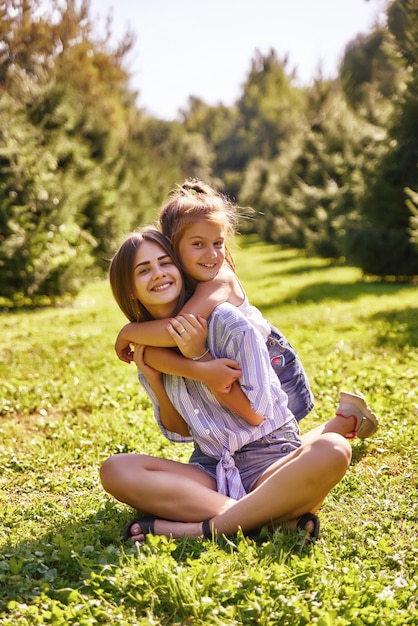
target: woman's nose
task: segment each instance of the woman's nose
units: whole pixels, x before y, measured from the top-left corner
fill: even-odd
[[[153,271],[153,276],[152,274],[153,279],[155,279],[160,278],[160,277],[165,275],[166,274],[165,270],[161,267],[160,266],[156,266]]]

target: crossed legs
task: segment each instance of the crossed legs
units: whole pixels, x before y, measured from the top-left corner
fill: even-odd
[[[210,517],[212,528],[219,533],[232,534],[240,528],[245,532],[269,523],[291,523],[307,511],[317,512],[328,492],[343,478],[351,458],[351,446],[340,434],[328,432],[307,439],[299,449],[273,464],[260,478],[252,491],[239,501],[234,500],[217,492],[215,481],[204,472],[190,465],[140,454],[122,454],[111,457],[104,462],[100,474],[104,489],[117,499],[137,509],[161,518],[155,521],[155,533],[176,537],[186,536],[197,537],[202,536],[202,521]],[[144,540],[139,524],[137,529],[132,528],[133,539]]]

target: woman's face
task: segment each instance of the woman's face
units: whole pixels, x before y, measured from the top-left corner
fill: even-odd
[[[153,317],[157,319],[168,317],[174,313],[182,289],[183,281],[180,271],[165,250],[156,243],[144,240],[137,249],[133,266],[135,296],[146,308]]]

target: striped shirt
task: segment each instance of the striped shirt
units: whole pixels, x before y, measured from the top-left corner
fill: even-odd
[[[204,453],[219,460],[217,467],[217,488],[219,492],[236,499],[241,498],[245,493],[238,470],[235,465],[233,455],[245,445],[257,440],[283,426],[284,424],[298,432],[297,422],[287,406],[287,396],[281,388],[280,383],[270,364],[269,356],[263,337],[247,320],[240,312],[237,307],[224,303],[215,308],[208,321],[208,347],[214,359],[224,357],[236,360],[242,369],[242,375],[239,380],[240,386],[250,401],[252,409],[265,419],[258,425],[252,425],[219,403],[206,384],[177,376],[163,375],[164,386],[172,403],[187,423],[190,431],[190,437],[185,437],[167,430],[161,422],[159,406],[155,396],[142,373],[138,371],[138,377],[153,402],[156,419],[163,434],[172,442],[188,442],[195,441]]]

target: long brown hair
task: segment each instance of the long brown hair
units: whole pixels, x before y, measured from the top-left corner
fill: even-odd
[[[144,241],[155,243],[163,249],[170,257],[183,276],[181,266],[167,238],[160,232],[156,229],[148,226],[138,231],[130,233],[125,239],[112,259],[110,264],[109,275],[110,284],[114,298],[122,311],[131,322],[149,321],[154,319],[145,307],[137,298],[132,295],[135,293],[134,274],[134,264],[136,253],[138,249]],[[181,309],[189,295],[186,290],[185,282],[183,279],[183,287],[179,299],[177,311]]]
[[[199,219],[220,223],[224,226],[226,235],[225,252],[225,259],[235,272],[235,264],[231,253],[227,245],[235,233],[237,224],[236,208],[227,197],[216,191],[206,183],[197,179],[187,180],[172,193],[168,202],[159,211],[159,222],[162,232],[170,241],[174,251],[179,258],[179,244],[189,224]]]

